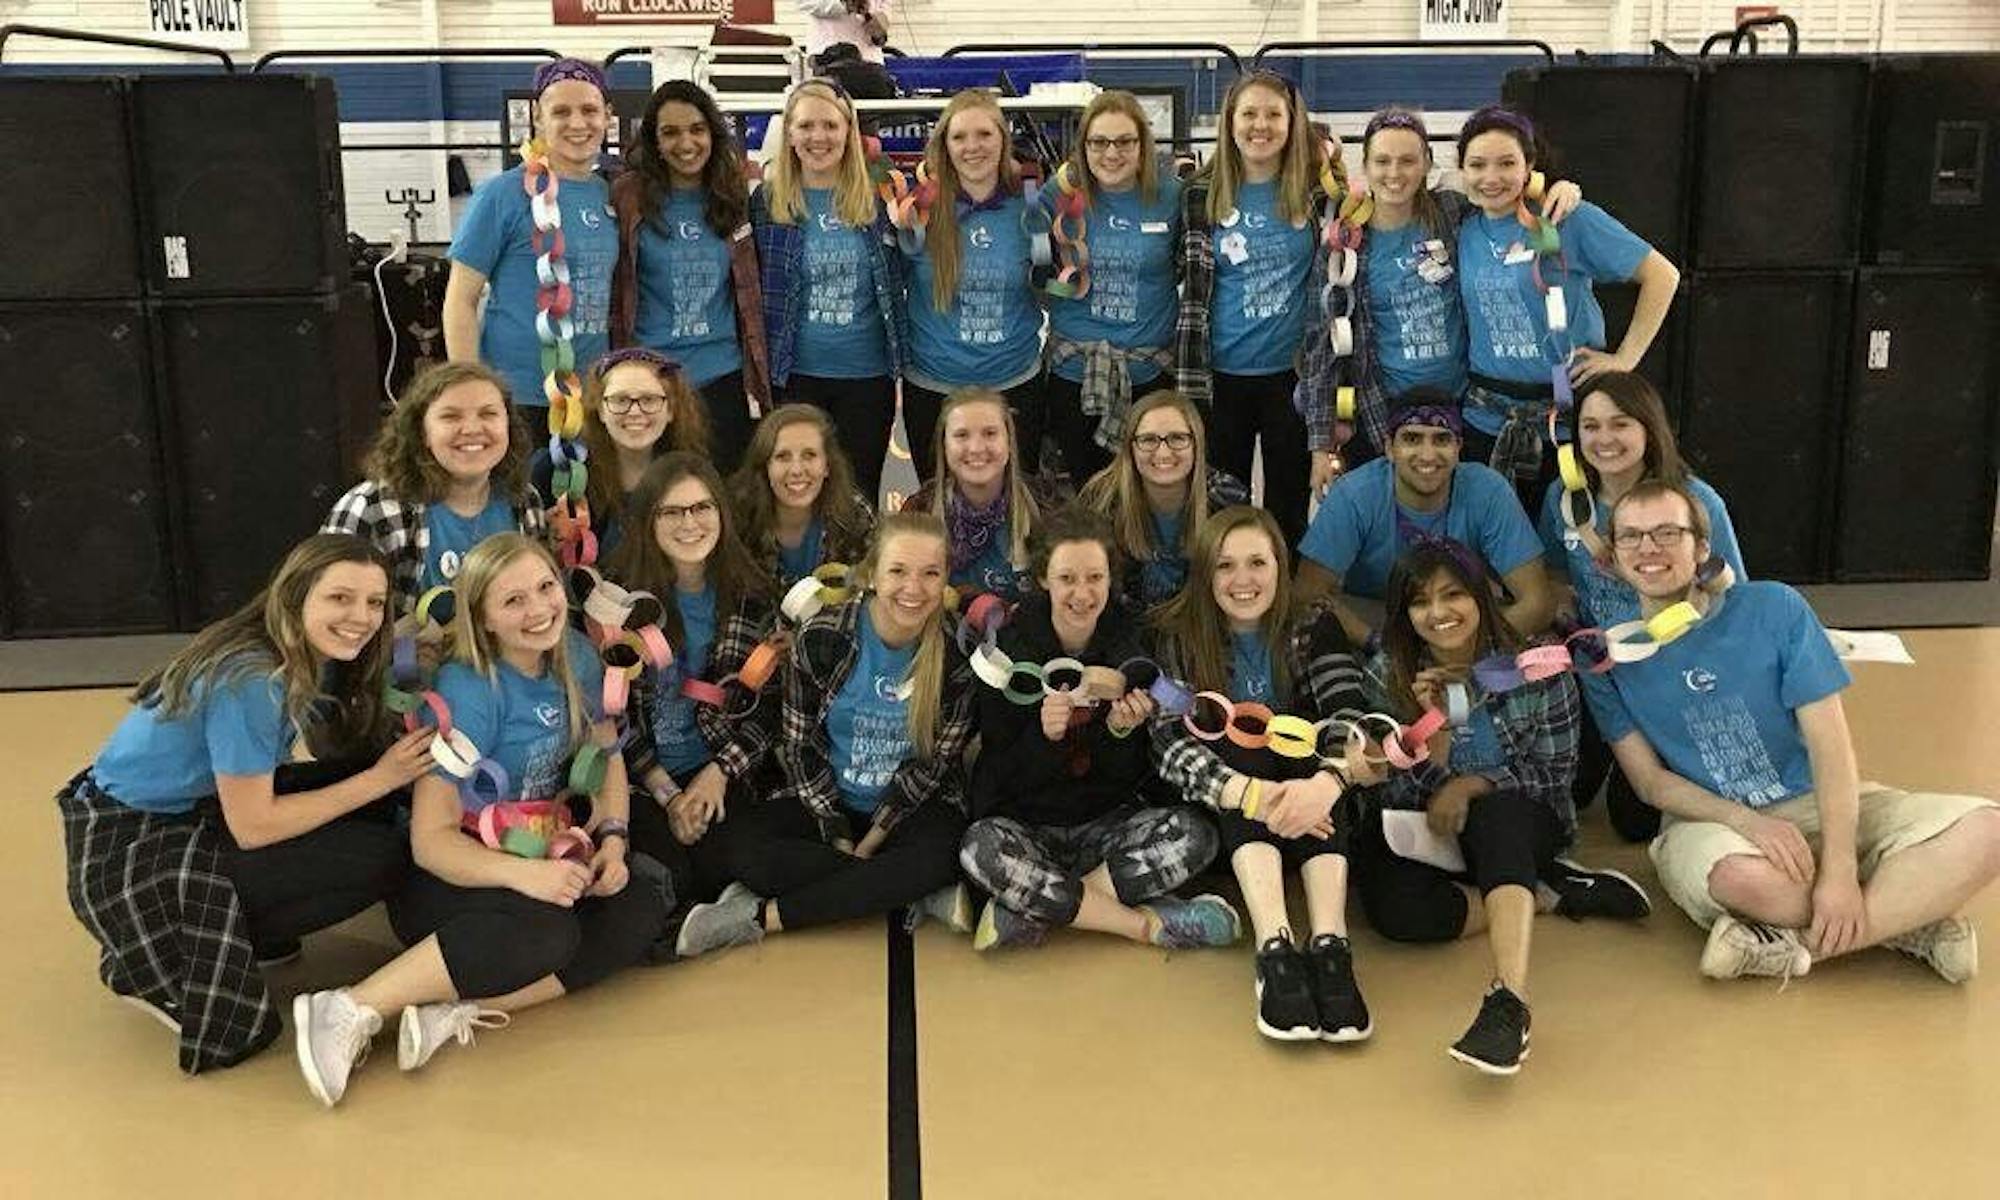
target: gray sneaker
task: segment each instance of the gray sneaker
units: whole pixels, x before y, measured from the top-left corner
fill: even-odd
[[[677,956],[684,959],[734,946],[762,941],[764,931],[757,921],[757,909],[763,901],[741,882],[731,882],[715,901],[694,906],[684,919],[674,947]]]
[[[1715,921],[1700,960],[1702,974],[1718,979],[1729,979],[1751,976],[1775,977],[1785,981],[1808,974],[1812,964],[1811,956],[1794,931],[1742,920],[1726,914]]]
[[[343,1097],[351,1071],[366,1058],[373,1037],[380,1031],[383,1022],[379,1012],[356,1003],[346,989],[298,994],[293,1001],[296,1052],[301,1072],[312,1094],[330,1109]]]
[[[906,929],[913,932],[927,919],[939,922],[956,934],[973,934],[975,927],[975,915],[969,888],[961,881],[935,891],[907,910]]]
[[[474,1003],[449,1002],[405,1006],[399,1023],[398,1052],[398,1067],[406,1072],[421,1068],[446,1041],[455,1039],[460,1045],[470,1045],[474,1040],[476,1028],[504,1028],[512,1019],[508,1013],[483,1009]]]
[[[1189,900],[1166,897],[1143,906],[1159,919],[1150,940],[1156,945],[1171,949],[1229,946],[1241,936],[1241,924],[1237,913],[1227,901],[1213,894],[1204,894]]]
[[[989,900],[984,906],[973,937],[973,949],[983,952],[998,948],[1039,946],[1044,940],[1048,931],[1045,926],[1001,905],[996,900]]]
[[[1976,976],[1979,964],[1976,930],[1970,919],[1953,915],[1884,941],[1882,945],[1929,965],[1946,983],[1963,984]]]

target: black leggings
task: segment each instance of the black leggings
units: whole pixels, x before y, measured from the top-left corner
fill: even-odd
[[[846,380],[793,373],[780,393],[783,403],[810,403],[826,411],[834,423],[840,445],[851,461],[857,485],[871,505],[880,505],[881,482],[892,435],[896,404],[895,381],[890,375]]]
[[[1043,437],[1046,430],[1046,416],[1043,375],[1038,374],[1027,381],[1003,390],[1014,418],[1016,437],[1015,458],[1017,469],[1029,475],[1038,474]],[[928,483],[934,468],[934,439],[945,394],[917,386],[905,380],[903,387],[903,418],[913,465],[920,480]]]
[[[1306,425],[1292,404],[1296,378],[1291,370],[1271,375],[1243,376],[1213,372],[1213,397],[1205,421],[1210,464],[1248,483],[1252,478],[1253,457],[1261,439],[1263,458],[1263,507],[1272,513],[1282,529],[1288,548],[1296,548],[1306,530],[1310,482],[1310,455]]]
[[[964,816],[945,802],[924,803],[898,824],[871,858],[859,859],[822,841],[815,819],[800,805],[789,800],[760,802],[730,816],[732,821],[748,819],[735,836],[736,877],[752,890],[775,904],[784,929],[797,929],[887,913],[957,881],[958,851],[966,826]],[[868,818],[848,814],[852,835],[857,842],[870,826]]]
[[[753,423],[750,417],[742,372],[737,370],[713,379],[698,389],[706,415],[709,431],[709,455],[718,472],[726,478],[739,465],[751,435]]]
[[[1084,415],[1081,405],[1082,385],[1050,371],[1045,376],[1044,400],[1048,432],[1058,446],[1072,487],[1080,488],[1088,479],[1113,461],[1115,455],[1098,444],[1094,437],[1099,418]],[[1172,377],[1165,372],[1146,382],[1132,386],[1132,399],[1135,403],[1146,395],[1172,387]]]
[[[435,934],[456,994],[463,999],[488,999],[507,995],[553,973],[568,992],[578,991],[646,958],[667,927],[666,871],[640,854],[630,856],[631,881],[615,896],[582,898],[572,909],[544,902],[506,888],[460,888],[421,870],[413,871],[408,886],[389,901],[389,914],[396,936],[407,946]]]
[[[1583,706],[1583,719],[1579,734],[1577,771],[1573,787],[1573,804],[1581,812],[1593,799],[1600,785],[1605,788],[1607,817],[1615,832],[1627,842],[1646,842],[1658,834],[1660,827],[1660,812],[1638,798],[1596,725],[1594,717],[1587,704]]]
[[[1463,935],[1469,906],[1460,885],[1473,886],[1484,896],[1500,886],[1522,886],[1534,892],[1538,878],[1549,871],[1564,842],[1560,819],[1552,810],[1513,791],[1497,791],[1472,800],[1459,840],[1468,868],[1467,876],[1456,876],[1438,867],[1396,855],[1384,841],[1379,810],[1372,810],[1355,830],[1354,878],[1364,910],[1376,931],[1389,940],[1412,942],[1452,941]]]
[[[633,789],[630,819],[633,849],[663,865],[672,878],[676,915],[683,915],[688,907],[714,900],[733,877],[735,858],[731,847],[744,823],[739,812],[757,803],[750,789],[731,784],[725,798],[725,819],[713,825],[693,846],[683,846],[673,834],[666,810],[642,789]]]
[[[231,837],[221,851],[220,864],[234,886],[248,920],[253,942],[260,953],[274,955],[290,950],[301,936],[332,926],[363,911],[394,893],[402,884],[410,868],[408,837],[395,818],[405,794],[398,792],[296,837],[255,849],[241,849]],[[339,782],[369,765],[365,760],[282,764],[274,774],[274,790],[281,795],[314,790]],[[217,815],[217,828],[227,831],[227,823]]]

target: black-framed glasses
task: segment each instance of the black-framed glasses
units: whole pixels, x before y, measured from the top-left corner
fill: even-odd
[[[1164,434],[1147,433],[1133,435],[1132,444],[1139,452],[1149,454],[1157,451],[1163,446],[1174,451],[1185,451],[1191,448],[1194,440],[1191,432],[1183,431],[1176,431]]]
[[[1084,145],[1090,152],[1103,153],[1112,150],[1123,152],[1130,152],[1138,147],[1140,140],[1136,135],[1125,135],[1117,137],[1091,136],[1084,138]]]
[[[663,411],[668,402],[668,396],[662,392],[622,392],[603,396],[602,406],[605,412],[615,415],[625,415],[636,409],[644,415],[653,415]]]
[[[1615,532],[1613,541],[1618,550],[1636,550],[1648,539],[1661,551],[1670,551],[1678,548],[1686,537],[1695,532],[1691,527],[1677,524],[1668,524],[1646,529],[1620,529]]]
[[[674,523],[685,521],[704,521],[715,516],[718,512],[717,504],[710,498],[687,505],[675,505],[661,504],[656,506],[653,511],[656,519]]]

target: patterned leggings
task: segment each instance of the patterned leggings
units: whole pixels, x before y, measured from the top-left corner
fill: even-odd
[[[1135,905],[1172,891],[1207,866],[1217,851],[1218,835],[1204,815],[1190,806],[1126,807],[1076,826],[1034,826],[1010,817],[988,817],[975,822],[967,829],[959,857],[967,874],[1002,906],[1043,925],[1060,926],[1074,922],[1083,898],[1082,878],[1101,864],[1107,866],[1117,896],[1123,904]]]

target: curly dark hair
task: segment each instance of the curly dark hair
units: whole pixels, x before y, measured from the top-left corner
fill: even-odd
[[[446,389],[471,381],[488,383],[497,390],[509,414],[507,451],[491,473],[495,490],[511,498],[528,487],[527,467],[531,435],[520,411],[512,402],[505,377],[481,363],[448,362],[430,366],[416,373],[392,413],[381,426],[363,468],[368,478],[379,481],[389,493],[407,502],[437,503],[446,493],[450,479],[427,445],[423,424],[429,407]]]

